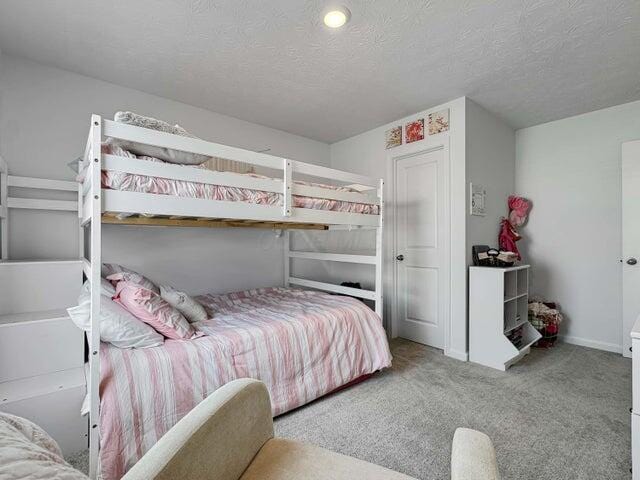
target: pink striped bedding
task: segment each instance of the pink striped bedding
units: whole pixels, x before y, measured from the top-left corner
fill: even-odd
[[[163,346],[145,349],[120,349],[103,343],[101,350],[101,474],[105,480],[118,479],[169,429],[190,410],[210,393],[231,380],[244,377],[256,378],[265,382],[271,395],[273,414],[277,415],[305,404],[362,376],[390,366],[391,356],[380,318],[359,300],[317,292],[282,288],[267,288],[222,295],[208,295],[197,298],[214,318],[193,325],[207,336],[189,340],[166,340]]]
[[[177,196],[181,197],[228,201],[236,201],[264,205],[282,205],[282,194],[244,188],[208,184],[107,170],[102,172],[102,187],[116,190]],[[378,214],[379,208],[375,205],[294,195],[292,199],[294,207],[364,214]],[[137,156],[120,148],[109,145],[103,145],[103,153],[109,153],[150,161],[160,162],[162,161],[151,157]],[[297,184],[315,186],[345,192],[358,192],[356,190],[346,187],[296,181]],[[241,174],[236,175],[252,176],[258,178],[269,178],[264,176],[251,173]],[[186,168],[200,168],[196,166],[182,166]]]

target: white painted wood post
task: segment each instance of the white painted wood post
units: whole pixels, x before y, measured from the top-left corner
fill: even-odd
[[[290,251],[291,245],[290,241],[291,239],[289,230],[285,230],[284,233],[284,285],[287,289],[290,285],[289,281],[290,275]]]
[[[0,157],[0,258],[3,260],[8,260],[9,256],[8,255],[8,166],[2,157]]]
[[[83,184],[78,182],[78,194],[77,198],[78,212],[78,241],[79,257],[81,260],[85,260],[84,237],[84,228],[82,224],[83,210]]]
[[[90,169],[88,173],[91,177],[90,195],[87,196],[87,201],[91,203],[90,262],[91,303],[89,368],[90,372],[88,385],[90,402],[89,461],[89,474],[92,479],[97,478],[97,472],[99,451],[100,409],[99,387],[100,381],[100,310],[101,288],[101,205],[102,200],[101,181],[101,164],[102,118],[97,115],[92,115],[91,122],[91,146]]]
[[[376,256],[375,279],[375,289],[376,295],[375,310],[382,320],[384,311],[383,306],[383,245],[384,223],[384,180],[380,178],[378,190],[379,206],[379,225],[376,230]]]
[[[287,159],[283,159],[283,217],[290,217],[292,213],[292,162]]]

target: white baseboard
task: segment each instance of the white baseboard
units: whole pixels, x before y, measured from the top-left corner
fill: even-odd
[[[468,352],[463,352],[451,349],[445,349],[445,351],[444,352],[446,356],[462,361],[467,362],[468,360]]]
[[[559,340],[565,343],[597,349],[611,352],[615,353],[622,354],[622,345],[604,342],[578,337],[562,335],[559,335]]]

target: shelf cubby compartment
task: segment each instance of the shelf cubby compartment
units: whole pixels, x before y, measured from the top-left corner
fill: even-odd
[[[520,269],[516,271],[517,277],[517,285],[516,287],[517,291],[517,295],[523,295],[528,293],[528,269]]]
[[[507,271],[504,275],[504,297],[505,301],[514,298],[517,294],[517,271]]]
[[[525,294],[521,294],[516,298],[515,302],[517,303],[516,314],[516,323],[521,324],[528,321],[528,296],[525,292]]]
[[[516,327],[517,317],[517,301],[514,299],[510,299],[512,300],[505,301],[504,310],[504,328],[505,332],[511,330]]]

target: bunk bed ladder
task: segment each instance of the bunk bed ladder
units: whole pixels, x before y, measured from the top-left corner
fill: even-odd
[[[382,319],[384,314],[383,301],[383,261],[384,219],[384,215],[383,211],[384,207],[384,180],[380,178],[378,189],[380,219],[380,223],[376,230],[376,252],[375,275],[375,293],[376,297],[375,302],[375,311]]]
[[[79,210],[78,200],[64,200],[41,198],[32,198],[21,196],[9,196],[9,187],[24,189],[65,192],[74,192],[78,189],[76,182],[70,181],[9,175],[7,163],[0,156],[0,260],[5,261],[9,260],[9,235],[8,218],[10,209],[42,210],[47,211],[64,211],[75,212]]]
[[[10,260],[9,241],[9,212],[21,210],[66,212],[77,214],[79,206],[76,200],[46,198],[50,192],[66,195],[77,190],[77,182],[11,175],[6,162],[0,157],[0,347],[5,358],[15,359],[11,364],[0,365],[0,411],[28,418],[42,427],[56,440],[65,455],[77,452],[87,446],[87,420],[80,415],[79,408],[87,391],[84,366],[84,333],[73,324],[65,309],[74,305],[82,283],[81,262],[79,257],[68,259],[26,259]],[[9,192],[9,188],[29,191],[37,190],[39,195],[26,195]]]
[[[377,190],[377,194],[379,201],[379,224],[375,227],[368,227],[376,230],[375,241],[375,255],[361,255],[291,250],[291,236],[294,232],[286,231],[284,235],[284,282],[285,288],[293,285],[336,293],[370,300],[375,303],[375,311],[382,319],[383,315],[383,250],[384,228],[384,181],[380,178]],[[311,260],[373,265],[375,267],[374,290],[360,289],[290,276],[291,259],[295,258]],[[353,230],[367,227],[359,226],[332,225],[328,227],[328,231],[343,230]]]

